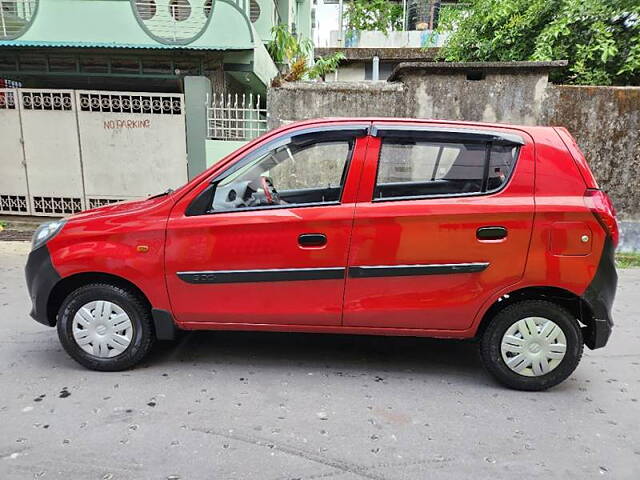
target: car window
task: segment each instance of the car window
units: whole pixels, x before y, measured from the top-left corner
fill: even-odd
[[[498,145],[492,145],[489,166],[487,187],[487,191],[497,190],[506,182],[516,161],[518,149],[512,146]]]
[[[376,185],[374,197],[379,199],[390,198],[436,196],[458,194],[472,194],[499,189],[508,177],[515,161],[518,148],[511,146],[495,145],[491,147],[486,182],[485,181],[485,167],[487,160],[487,145],[483,143],[462,143],[419,141],[402,139],[384,138],[381,147]]]
[[[331,187],[340,187],[346,163],[350,150],[350,144],[343,140],[316,144],[298,150],[294,152],[290,149],[291,158],[287,161],[281,162],[269,171],[269,175],[281,191],[301,189]]]
[[[329,139],[315,140],[306,136],[302,139],[294,139],[265,152],[216,183],[210,210],[217,212],[249,208],[334,203],[340,200],[347,169],[354,142],[353,138]]]

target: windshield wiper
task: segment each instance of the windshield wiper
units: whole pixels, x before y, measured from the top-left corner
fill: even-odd
[[[160,197],[171,194],[174,190],[172,188],[168,188],[167,190],[163,192],[149,197],[149,199],[159,198]]]

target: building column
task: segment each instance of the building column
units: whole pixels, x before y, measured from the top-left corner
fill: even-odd
[[[208,134],[207,129],[207,102],[208,98],[211,94],[211,83],[209,79],[203,76],[184,76],[184,83],[185,106],[186,122],[186,136],[188,167],[188,178],[192,179],[206,169],[206,139]]]

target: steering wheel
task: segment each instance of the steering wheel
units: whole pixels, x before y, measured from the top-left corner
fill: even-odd
[[[271,179],[265,176],[260,176],[260,185],[264,192],[266,202],[269,204],[280,204],[281,202],[279,194],[275,188]]]

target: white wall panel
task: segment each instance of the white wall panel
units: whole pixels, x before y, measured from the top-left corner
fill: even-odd
[[[0,89],[0,213],[29,214],[29,209],[27,181],[21,137],[20,113],[18,108],[17,93],[16,89]]]
[[[50,90],[20,89],[19,94],[21,107],[22,127],[29,188],[31,199],[32,214],[49,215],[61,215],[81,211],[84,207],[82,173],[73,90]]]
[[[187,180],[187,168],[184,102],[183,96],[178,94],[160,94],[132,92],[111,92],[77,91],[78,118],[83,164],[86,196],[90,205],[97,205],[113,199],[125,199],[148,196],[184,184]]]
[[[183,185],[187,180],[187,168],[184,95],[153,93],[92,91],[16,89],[2,89],[0,93],[0,213],[61,216],[121,200],[144,197]]]

